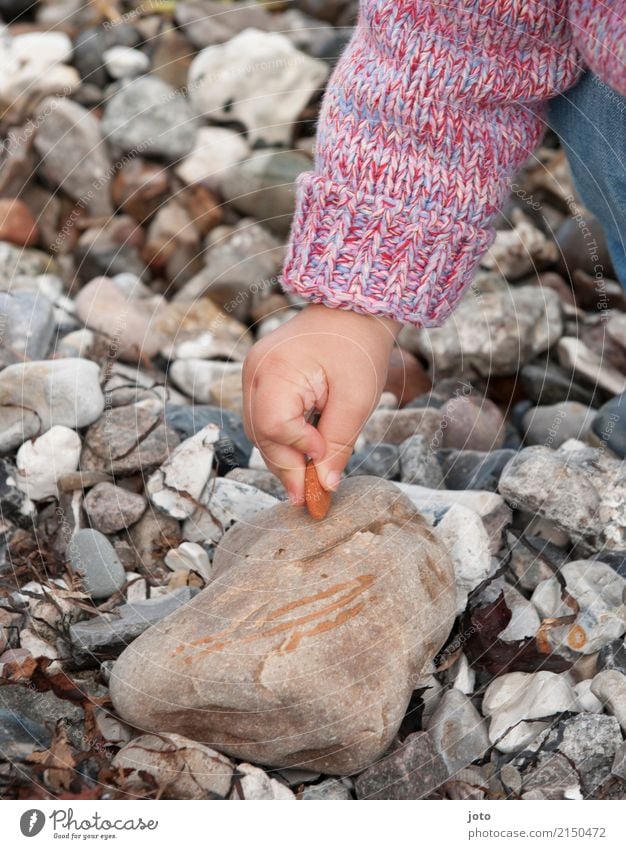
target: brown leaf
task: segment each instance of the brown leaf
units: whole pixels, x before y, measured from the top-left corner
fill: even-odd
[[[463,645],[470,666],[496,676],[513,671],[532,672],[542,670],[561,672],[568,670],[573,663],[552,652],[540,629],[539,635],[515,641],[503,641],[499,636],[512,618],[502,590],[495,601],[475,608],[468,608],[463,617],[459,638]],[[563,625],[563,620],[571,617],[564,617],[558,623]]]
[[[26,756],[26,761],[43,767],[43,781],[49,789],[56,793],[69,790],[76,774],[75,769],[74,749],[69,743],[63,722],[59,721],[55,734],[49,749],[41,752],[33,752]]]

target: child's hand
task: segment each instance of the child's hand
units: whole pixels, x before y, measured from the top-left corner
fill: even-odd
[[[243,368],[244,421],[247,434],[260,450],[269,468],[280,477],[293,503],[303,503],[305,454],[314,460],[321,484],[328,490],[335,489],[361,429],[376,406],[385,383],[391,350],[401,325],[393,320],[310,304],[293,318],[254,345],[247,357]],[[305,414],[315,407],[322,413],[317,428],[305,421]]]

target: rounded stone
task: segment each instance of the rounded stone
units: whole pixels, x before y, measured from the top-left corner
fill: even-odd
[[[95,600],[104,599],[121,590],[125,583],[126,573],[113,547],[107,538],[97,530],[91,529],[82,529],[77,532],[70,541],[67,548],[66,555],[70,562],[73,571],[82,577],[82,584],[86,592]]]
[[[145,511],[147,502],[144,496],[129,491],[108,482],[101,482],[92,488],[86,496],[84,502],[84,507],[93,526],[102,533],[111,534],[130,526],[139,520]]]
[[[366,768],[388,748],[401,723],[414,687],[449,634],[456,613],[452,561],[423,518],[395,485],[370,476],[344,480],[324,521],[313,521],[305,511],[282,503],[256,514],[252,523],[240,522],[223,537],[215,555],[212,581],[191,602],[144,633],[126,648],[111,671],[110,686],[114,707],[123,719],[148,731],[179,733],[244,760],[281,767],[296,765],[329,773],[352,773]]]

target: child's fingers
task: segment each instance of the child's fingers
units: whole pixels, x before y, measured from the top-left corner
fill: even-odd
[[[295,449],[271,442],[266,442],[259,448],[269,470],[278,476],[288,493],[291,502],[295,504],[304,504],[304,489],[305,459],[303,454]]]
[[[338,486],[343,471],[352,453],[354,444],[370,412],[368,408],[355,401],[351,403],[346,399],[347,393],[331,392],[327,403],[323,411],[318,425],[318,429],[324,440],[326,451],[321,461],[315,463],[316,468],[320,482],[326,490],[334,490]]]

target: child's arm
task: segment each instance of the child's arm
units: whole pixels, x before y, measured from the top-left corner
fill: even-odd
[[[589,68],[606,83],[622,94],[626,96],[626,3],[622,0],[569,0],[569,18],[575,42]]]
[[[283,286],[312,302],[300,314],[253,347],[244,367],[245,429],[296,500],[303,498],[304,454],[316,454],[320,482],[330,488],[329,475],[341,473],[362,427],[381,394],[394,335],[402,323],[439,326],[455,307],[492,235],[491,219],[506,199],[514,173],[536,146],[544,130],[541,101],[573,82],[580,71],[567,20],[555,20],[553,5],[516,0],[486,4],[480,0],[362,0],[358,24],[328,83],[319,120],[314,170],[299,177],[297,204],[283,276]],[[314,404],[322,411],[318,432],[304,421],[305,412]]]

